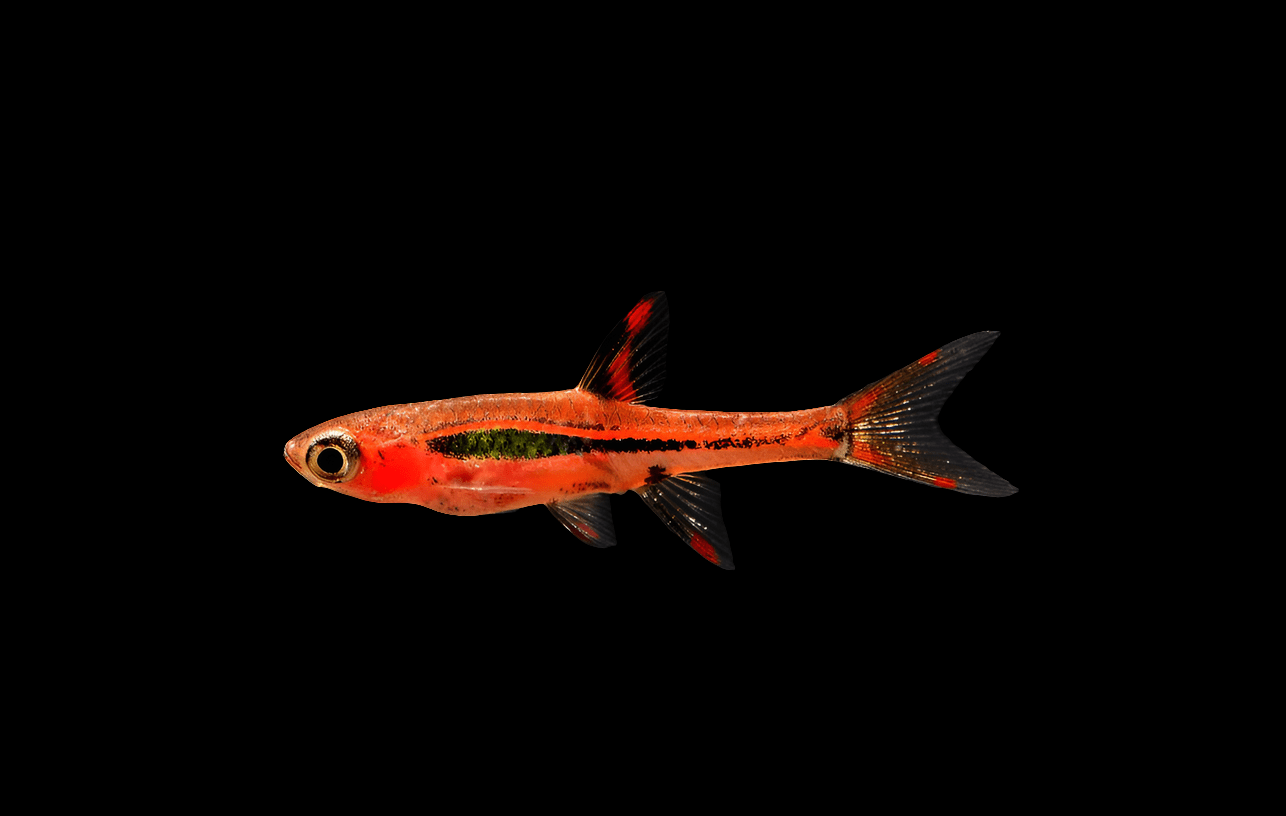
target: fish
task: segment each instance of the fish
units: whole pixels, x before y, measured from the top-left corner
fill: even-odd
[[[578,540],[600,549],[617,545],[609,496],[634,491],[667,528],[704,559],[724,569],[735,569],[722,513],[720,485],[708,472],[722,468],[795,460],[829,460],[865,468],[940,489],[977,496],[1009,496],[1017,489],[953,445],[938,427],[937,415],[956,386],[998,339],[1000,332],[977,332],[940,347],[829,406],[789,412],[730,412],[667,409],[653,406],[664,381],[670,310],[664,291],[643,296],[604,339],[576,388],[561,391],[493,394],[386,406],[352,413],[308,429],[286,442],[284,456],[292,468],[314,485],[371,502],[415,504],[452,515],[486,515],[542,505]]]

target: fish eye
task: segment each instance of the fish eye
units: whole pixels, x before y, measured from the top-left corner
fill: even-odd
[[[348,433],[341,431],[326,431],[314,438],[308,449],[305,461],[311,473],[321,481],[335,483],[345,482],[353,478],[358,472],[360,461],[360,451],[357,441]]]

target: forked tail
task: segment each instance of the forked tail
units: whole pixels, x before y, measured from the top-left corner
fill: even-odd
[[[1003,496],[1014,494],[1017,489],[957,448],[940,430],[937,417],[949,395],[1000,335],[996,332],[979,332],[952,342],[879,381],[864,388],[838,403],[847,411],[845,442],[835,458],[845,462],[922,483],[974,495]]]

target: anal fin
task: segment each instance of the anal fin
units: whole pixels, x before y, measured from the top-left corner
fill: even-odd
[[[605,493],[583,495],[573,499],[552,502],[546,505],[552,514],[574,535],[583,542],[592,546],[601,548],[615,546],[616,540],[609,495]]]
[[[725,569],[734,569],[727,531],[722,518],[720,486],[711,478],[697,474],[677,474],[635,490],[666,526],[705,559]]]

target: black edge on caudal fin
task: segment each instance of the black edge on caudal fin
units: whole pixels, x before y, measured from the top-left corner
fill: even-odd
[[[553,502],[545,505],[555,517],[574,535],[583,542],[592,546],[602,548],[616,546],[616,540],[609,496],[603,493],[596,493],[578,497],[574,499]]]
[[[734,569],[727,531],[722,518],[720,485],[715,481],[703,475],[689,473],[670,476],[636,491],[667,527],[705,559],[725,569]]]
[[[952,342],[839,402],[847,412],[845,440],[835,459],[925,484],[951,489],[968,494],[988,496],[1008,496],[1017,489],[957,448],[940,430],[937,417],[951,392],[998,338],[999,332],[979,332]]]
[[[659,394],[664,381],[666,348],[669,320],[667,299],[664,292],[655,292],[643,297],[603,341],[578,386],[580,390],[610,399],[633,403],[641,403]]]

